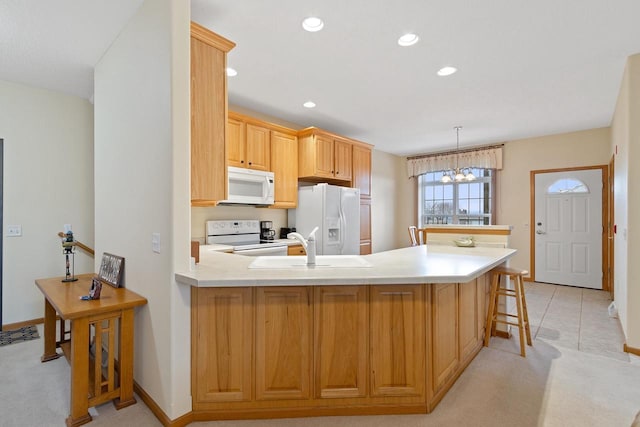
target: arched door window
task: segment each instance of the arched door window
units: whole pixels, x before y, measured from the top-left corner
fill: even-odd
[[[583,182],[577,179],[569,178],[563,178],[557,180],[547,188],[547,194],[556,194],[579,193],[589,193],[589,189],[587,185]]]

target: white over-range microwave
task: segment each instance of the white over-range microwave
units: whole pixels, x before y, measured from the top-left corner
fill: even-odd
[[[229,166],[228,169],[228,197],[225,201],[220,201],[219,204],[260,205],[272,205],[274,202],[274,172],[262,171]]]

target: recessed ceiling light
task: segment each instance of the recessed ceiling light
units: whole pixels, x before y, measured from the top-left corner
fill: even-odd
[[[398,44],[401,46],[409,46],[413,45],[417,43],[419,39],[419,36],[415,34],[411,33],[409,33],[402,35],[398,40]]]
[[[448,76],[457,72],[457,68],[450,66],[446,66],[437,71],[437,75],[440,76]]]
[[[316,104],[312,101],[308,101],[303,104],[303,105],[305,108],[309,108],[309,109],[317,107],[316,106]]]
[[[324,22],[320,18],[316,17],[308,17],[303,20],[302,25],[305,30],[311,32],[315,32],[320,31],[323,27],[324,26]]]
[[[226,71],[227,76],[232,77],[236,76],[238,73],[234,68],[228,67],[227,66]]]

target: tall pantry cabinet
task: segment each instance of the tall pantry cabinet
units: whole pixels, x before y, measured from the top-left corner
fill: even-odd
[[[227,159],[225,139],[227,120],[227,94],[226,55],[236,44],[195,23],[191,22],[191,82],[190,86],[191,104],[191,200],[193,206],[212,206],[227,198]]]
[[[352,152],[353,164],[352,171],[353,177],[352,186],[360,189],[360,255],[372,254],[371,227],[371,205],[372,201],[371,194],[371,148],[362,144],[354,143]]]

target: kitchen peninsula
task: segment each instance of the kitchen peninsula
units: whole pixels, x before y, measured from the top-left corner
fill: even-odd
[[[177,282],[192,286],[192,391],[194,420],[372,414],[430,413],[482,347],[489,285],[488,272],[496,266],[504,263],[515,253],[514,249],[425,245],[377,253],[361,257],[372,266],[359,268],[300,267],[277,269],[248,268],[255,258],[204,250],[195,271],[176,274]]]

